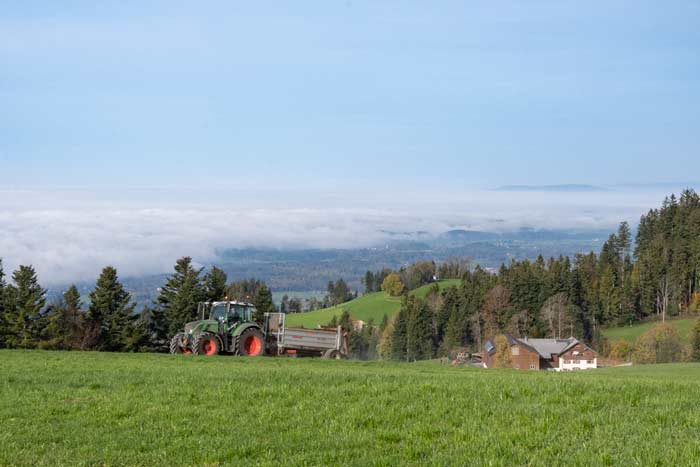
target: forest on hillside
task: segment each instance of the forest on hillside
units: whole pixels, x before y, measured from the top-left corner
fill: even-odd
[[[605,242],[600,251],[546,259],[513,261],[502,265],[495,273],[478,266],[467,269],[462,261],[422,262],[394,271],[385,267],[377,272],[368,271],[364,280],[367,293],[379,290],[388,276],[401,282],[398,295],[430,282],[436,276],[460,277],[462,285],[441,291],[436,287],[423,299],[404,295],[400,312],[390,321],[368,324],[362,331],[354,331],[347,316],[342,323],[350,333],[353,354],[359,358],[381,357],[400,360],[416,360],[442,355],[457,347],[479,349],[484,340],[504,331],[521,336],[576,336],[595,347],[602,347],[600,327],[700,312],[700,197],[693,190],[685,190],[679,198],[670,195],[659,207],[641,217],[636,239],[632,239],[631,227],[625,222]],[[7,281],[0,261],[0,347],[78,349],[119,351],[164,350],[168,338],[197,316],[197,301],[227,298],[253,301],[260,314],[276,310],[269,287],[257,279],[228,282],[225,272],[215,267],[206,272],[193,267],[191,258],[183,257],[176,263],[174,272],[160,290],[157,300],[139,313],[113,267],[105,267],[90,295],[89,304],[85,307],[76,288],[72,286],[55,302],[49,303],[34,269],[30,265],[20,266]],[[328,304],[338,304],[354,297],[343,280],[328,284]]]
[[[572,258],[568,257],[517,261],[502,265],[495,275],[478,267],[465,273],[461,286],[428,295],[425,300],[406,298],[396,319],[382,330],[381,354],[388,358],[413,360],[446,354],[456,346],[479,350],[483,341],[505,331],[517,336],[544,337],[562,337],[575,336],[597,348],[605,347],[600,331],[602,326],[617,326],[654,318],[662,321],[669,317],[685,314],[697,315],[700,311],[700,198],[693,190],[685,190],[679,198],[667,197],[660,208],[651,210],[641,218],[637,237],[633,243],[629,224],[622,222],[616,233],[610,235],[599,253],[577,254]]]

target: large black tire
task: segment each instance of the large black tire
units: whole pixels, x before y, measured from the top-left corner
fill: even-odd
[[[179,354],[188,354],[192,352],[185,347],[183,347],[182,343],[185,337],[185,333],[178,333],[171,339],[169,347],[170,353],[174,355]]]
[[[264,336],[263,336],[262,332],[255,328],[248,328],[239,335],[236,340],[236,354],[242,356],[255,357],[263,355],[265,350]]]
[[[192,351],[194,355],[198,355],[211,356],[219,354],[221,348],[220,343],[217,337],[210,333],[202,333],[194,337],[192,344]]]

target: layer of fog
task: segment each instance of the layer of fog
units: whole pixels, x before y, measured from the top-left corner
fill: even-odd
[[[411,237],[416,231],[436,235],[452,229],[510,232],[519,228],[588,230],[613,228],[624,219],[635,225],[641,214],[661,203],[665,193],[644,190],[585,193],[521,193],[486,191],[452,193],[397,191],[368,192],[340,195],[330,190],[322,194],[301,191],[292,193],[270,190],[268,197],[253,196],[251,189],[167,190],[130,190],[125,192],[90,190],[0,190],[0,252],[7,274],[21,264],[34,264],[45,284],[93,280],[104,265],[115,265],[123,277],[169,272],[178,256],[189,255],[202,265],[215,263],[222,249],[254,247],[277,248],[355,248],[381,246],[392,240]]]

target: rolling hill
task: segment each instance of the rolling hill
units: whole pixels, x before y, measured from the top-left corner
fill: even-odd
[[[659,322],[651,322],[628,326],[618,327],[606,329],[602,331],[603,335],[611,342],[618,340],[624,340],[631,343],[635,342],[639,336]],[[682,343],[689,344],[689,335],[694,319],[679,319],[665,321],[675,327]]]
[[[397,297],[391,297],[383,291],[364,295],[353,300],[331,308],[296,314],[291,314],[286,317],[286,325],[291,326],[300,326],[311,328],[321,325],[325,325],[335,316],[339,317],[346,308],[354,319],[365,321],[373,318],[375,323],[380,323],[385,313],[390,318],[399,310],[401,298]],[[426,285],[411,292],[411,294],[421,298],[425,297],[432,285]],[[456,279],[438,281],[440,289],[459,285],[460,280]]]

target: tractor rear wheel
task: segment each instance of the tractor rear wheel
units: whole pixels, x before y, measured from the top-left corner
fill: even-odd
[[[242,332],[238,337],[237,354],[243,356],[254,357],[262,355],[265,349],[263,334],[258,330],[254,328],[249,328]]]
[[[198,335],[193,339],[192,350],[195,355],[213,356],[218,354],[220,350],[219,340],[212,334],[207,333],[203,333]]]
[[[169,349],[171,354],[192,354],[191,350],[186,347],[186,337],[184,333],[178,333],[172,338],[170,342]]]

